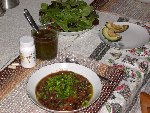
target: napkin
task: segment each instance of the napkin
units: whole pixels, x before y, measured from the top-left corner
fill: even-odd
[[[105,78],[116,83],[120,82],[120,81],[123,77],[123,76],[125,73],[123,69],[112,66],[110,66],[106,64],[103,64],[103,63],[99,65],[97,69],[97,74],[104,78]]]

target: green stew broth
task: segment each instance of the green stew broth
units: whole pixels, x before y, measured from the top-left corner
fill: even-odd
[[[35,45],[36,51],[36,57],[42,60],[50,60],[56,57],[57,56],[58,42],[57,32],[55,30],[49,29],[40,29],[40,31],[38,33],[34,31],[33,33],[32,31],[32,34],[34,38]]]
[[[76,110],[86,106],[89,105],[89,102],[93,95],[93,88],[92,84],[88,81],[88,79],[78,74],[71,71],[61,71],[54,73],[50,74],[41,80],[38,84],[36,88],[36,96],[39,102],[44,106],[52,110],[63,111],[67,111]]]

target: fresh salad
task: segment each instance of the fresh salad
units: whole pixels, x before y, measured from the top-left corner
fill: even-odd
[[[87,3],[82,0],[57,0],[55,1],[51,1],[51,3],[50,5],[46,3],[42,3],[41,5],[41,9],[39,11],[40,21],[42,25],[47,25],[47,24],[51,27],[58,30],[58,31],[69,32],[73,32],[80,31],[92,28],[93,25],[97,25],[99,22],[98,18],[100,17],[96,14],[96,12],[93,7],[93,6],[88,5]]]

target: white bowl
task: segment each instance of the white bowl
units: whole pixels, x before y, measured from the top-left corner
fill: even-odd
[[[59,35],[66,36],[75,36],[83,34],[91,30],[96,26],[98,25],[93,25],[91,28],[80,31],[74,32],[59,32]]]
[[[57,111],[48,109],[40,104],[37,99],[35,94],[35,90],[38,83],[41,79],[45,77],[49,74],[64,70],[67,71],[72,71],[81,75],[88,79],[91,84],[92,84],[93,88],[93,95],[90,101],[89,100],[89,105],[95,101],[99,96],[102,88],[102,85],[100,79],[95,72],[94,72],[90,69],[81,65],[73,63],[57,63],[43,67],[38,70],[33,74],[29,77],[27,84],[27,92],[32,101],[37,105],[42,108],[49,111],[56,112],[65,112],[63,111]],[[80,111],[82,109],[81,107]],[[68,112],[70,112],[69,110]]]
[[[68,36],[74,36],[83,34],[91,30],[92,29],[86,29],[86,30],[75,32],[59,32],[59,35]]]

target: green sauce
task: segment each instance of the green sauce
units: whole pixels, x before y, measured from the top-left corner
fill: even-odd
[[[36,56],[38,59],[45,60],[50,60],[56,57],[57,56],[58,42],[57,32],[51,29],[40,29],[40,31],[38,33],[34,31],[33,33],[32,31],[32,34],[34,38],[35,45],[36,51]]]

